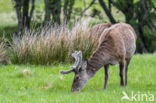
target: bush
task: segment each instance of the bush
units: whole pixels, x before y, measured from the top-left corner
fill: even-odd
[[[11,46],[10,54],[11,60],[14,63],[18,63],[23,64],[27,63],[34,64],[53,64],[57,63],[72,62],[70,61],[74,59],[71,58],[72,51],[73,52],[76,50],[80,50],[83,52],[83,56],[84,58],[88,58],[92,53],[94,51],[95,47],[97,44],[97,38],[96,36],[89,33],[90,28],[87,22],[82,22],[84,23],[76,23],[75,26],[70,29],[65,25],[59,26],[58,25],[52,26],[47,26],[41,30],[25,31],[24,35],[20,37],[14,37],[13,39],[13,43]]]

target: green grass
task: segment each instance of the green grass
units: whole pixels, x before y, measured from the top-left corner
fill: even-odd
[[[132,91],[135,93],[147,93],[149,92],[155,96],[156,96],[156,77],[155,79],[156,71],[156,54],[146,54],[142,55],[135,55],[132,60],[129,67],[128,80],[128,86],[126,87],[120,87],[119,82],[120,84],[119,71],[118,66],[114,66],[110,68],[108,86],[107,90],[103,90],[104,78],[104,71],[102,67],[97,73],[88,83],[82,91],[74,93],[71,93],[70,90],[71,85],[74,74],[72,73],[67,75],[63,75],[59,74],[59,70],[64,69],[69,69],[69,65],[47,66],[24,65],[16,65],[0,66],[0,102],[3,103],[63,103],[61,102],[68,103],[81,103],[79,102],[88,103],[131,103],[131,101],[125,100],[121,100],[122,95],[123,96],[122,92],[124,91],[130,96]],[[25,68],[29,68],[31,75],[24,77],[22,73]],[[145,99],[144,102],[146,102]],[[143,102],[138,102],[141,103]]]

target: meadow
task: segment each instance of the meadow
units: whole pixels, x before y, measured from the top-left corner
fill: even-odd
[[[94,77],[90,80],[82,91],[72,93],[70,90],[74,74],[60,75],[59,70],[65,69],[69,69],[70,64],[65,65],[61,64],[53,66],[29,65],[11,65],[11,64],[6,66],[2,65],[0,67],[0,102],[3,103],[81,103],[118,103],[129,103],[133,102],[138,103],[144,102],[150,103],[148,102],[154,103],[156,102],[155,97],[153,102],[147,100],[146,102],[146,97],[143,98],[143,101],[134,101],[126,100],[122,100],[123,92],[126,92],[129,97],[131,98],[132,92],[137,94],[136,97],[141,96],[141,94],[147,94],[149,99],[150,94],[156,96],[156,77],[155,79],[156,71],[156,54],[145,54],[141,55],[137,54],[132,58],[129,68],[128,77],[128,87],[120,87],[119,69],[117,65],[110,68],[108,86],[107,90],[103,90],[104,84],[104,69],[102,68],[98,71]],[[25,70],[29,70],[29,73],[25,75],[23,72]]]
[[[13,33],[17,31],[17,20],[15,11],[13,7],[13,2],[9,0],[0,0],[0,64],[0,85],[0,103],[130,103],[134,102],[135,103],[149,102],[156,103],[156,58],[156,53],[152,54],[135,54],[129,66],[128,79],[128,87],[120,87],[119,69],[118,65],[110,67],[109,75],[108,86],[107,90],[104,90],[104,71],[103,66],[96,74],[87,84],[84,89],[78,92],[72,92],[70,91],[74,75],[73,73],[63,75],[59,73],[60,70],[69,69],[73,62],[73,58],[71,57],[71,53],[76,50],[82,50],[84,59],[88,58],[92,53],[94,51],[98,41],[96,37],[92,35],[87,35],[92,25],[95,24],[107,22],[109,21],[107,17],[104,12],[98,4],[95,4],[91,9],[95,8],[100,11],[99,16],[95,16],[94,18],[91,18],[92,22],[90,24],[87,22],[72,24],[72,27],[68,27],[67,25],[62,26],[52,26],[43,28],[33,29],[29,32],[30,31],[25,31],[23,36],[19,37],[13,37]],[[39,23],[43,21],[44,17],[43,13],[44,9],[44,5],[43,0],[36,0],[36,7],[33,18],[34,22]],[[113,7],[113,15],[115,15],[118,21],[124,22],[124,18],[123,14]],[[82,6],[83,5],[82,0],[76,0],[74,7],[83,9]],[[89,18],[92,10],[88,10],[82,19]],[[131,99],[131,100],[122,100],[123,93],[126,93]],[[136,100],[132,100],[132,94],[136,95]],[[149,99],[152,94],[155,100],[151,101]],[[142,94],[147,94],[147,101],[145,95],[142,99]],[[74,11],[73,15],[78,15],[77,11]],[[87,4],[91,1],[87,0]],[[75,20],[74,16],[71,19]],[[99,19],[100,16],[103,19]],[[7,65],[1,65],[3,64],[9,64]]]

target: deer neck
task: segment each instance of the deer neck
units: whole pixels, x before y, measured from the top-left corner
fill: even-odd
[[[87,73],[89,76],[90,77],[94,76],[99,69],[103,66],[109,63],[107,63],[109,60],[110,59],[108,54],[101,51],[98,52],[98,51],[94,53],[88,61],[87,70],[86,68]]]

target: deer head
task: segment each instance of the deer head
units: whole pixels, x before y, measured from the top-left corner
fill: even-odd
[[[75,74],[72,86],[71,91],[77,91],[82,89],[85,85],[89,79],[89,76],[86,71],[87,65],[87,61],[82,61],[82,52],[80,51],[74,51],[76,52],[72,53],[72,57],[76,58],[75,59],[75,62],[73,66],[72,65],[70,70],[61,70],[60,73],[63,74],[67,74],[72,72],[76,73]]]

